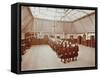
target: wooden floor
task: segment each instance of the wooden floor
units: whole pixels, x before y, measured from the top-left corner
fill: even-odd
[[[79,51],[80,49],[78,59],[79,60],[68,63],[65,64],[61,62],[59,58],[58,58],[56,54],[49,45],[35,45],[33,46],[29,49],[28,49],[26,54],[22,56],[21,70],[23,71],[26,70],[36,70],[47,69],[51,69],[64,68],[68,68],[83,67],[88,67],[95,66],[95,48],[86,47],[86,46],[79,45]]]

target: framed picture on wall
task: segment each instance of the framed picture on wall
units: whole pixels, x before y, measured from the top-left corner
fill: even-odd
[[[48,72],[67,71],[80,70],[84,70],[97,69],[97,7],[76,6],[60,5],[44,4],[24,3],[16,3],[11,5],[11,72],[13,72],[19,74],[31,73]]]

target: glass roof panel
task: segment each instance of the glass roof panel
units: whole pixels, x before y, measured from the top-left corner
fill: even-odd
[[[30,9],[32,13],[33,16],[38,18],[52,20],[59,21],[63,21],[61,20],[66,21],[70,21],[71,22],[80,18],[89,14],[93,13],[95,11],[93,10],[86,10],[72,9],[65,9],[53,8],[39,7],[30,7]]]

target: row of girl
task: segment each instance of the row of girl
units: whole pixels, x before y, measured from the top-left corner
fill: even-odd
[[[57,57],[61,59],[61,62],[66,63],[73,62],[71,61],[76,61],[78,56],[79,48],[78,44],[77,43],[73,44],[69,41],[64,40],[56,42],[55,42],[51,40],[50,39],[49,44],[54,51],[56,52],[57,56]]]

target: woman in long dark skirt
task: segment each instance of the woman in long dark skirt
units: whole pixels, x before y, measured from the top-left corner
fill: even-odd
[[[79,48],[78,44],[75,44],[75,60],[77,60],[79,49]]]

